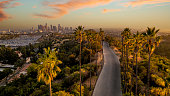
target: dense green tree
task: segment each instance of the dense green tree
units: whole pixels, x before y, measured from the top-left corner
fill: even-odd
[[[129,28],[125,28],[123,32],[121,33],[122,39],[122,54],[123,68],[125,76],[124,74],[124,81],[123,79],[124,83],[124,88],[123,88],[126,93],[127,91],[126,80],[126,76],[128,64],[129,60],[128,62],[128,55],[129,49],[128,50],[130,40],[129,40],[131,33]],[[127,63],[126,65],[124,61],[126,61],[127,61]],[[125,60],[125,56],[126,56],[126,60]]]
[[[138,88],[138,82],[137,84],[138,80],[138,56],[141,54],[139,54],[142,49],[143,42],[142,38],[143,40],[143,38],[139,32],[137,32],[137,33],[133,35],[134,41],[133,48],[134,46],[133,51],[134,55],[133,56],[133,59],[136,58],[136,85],[135,96],[139,95],[138,94],[137,92]],[[136,57],[134,57],[135,56],[136,54]],[[134,61],[133,60],[133,62],[134,62]],[[132,64],[132,66],[133,66],[133,65]]]
[[[53,78],[57,76],[57,72],[61,72],[61,70],[57,65],[62,63],[56,56],[57,51],[53,50],[55,51],[51,51],[50,48],[46,49],[45,47],[45,53],[40,55],[40,58],[38,60],[41,64],[42,62],[42,64],[38,66],[38,75],[37,77],[38,81],[42,80],[47,84],[49,84],[50,88],[50,96],[52,96],[51,86],[51,82],[53,79]]]
[[[0,61],[2,61],[2,63],[7,64],[14,64],[19,58],[17,53],[16,55],[16,52],[12,49],[9,47],[2,46],[0,49]]]
[[[150,64],[151,56],[153,53],[157,45],[158,46],[160,42],[160,37],[155,35],[159,32],[159,28],[157,31],[155,28],[154,26],[154,28],[150,28],[148,27],[146,31],[147,32],[142,34],[146,37],[146,45],[145,43],[148,53],[149,57],[148,64],[147,79],[147,87],[148,85],[147,90],[147,96],[149,96],[150,92],[150,87],[149,89],[150,83]]]
[[[4,69],[2,72],[0,70],[0,80],[1,80],[10,74],[14,72],[9,68]]]
[[[79,59],[80,69],[79,71],[80,75],[80,96],[81,96],[81,64],[82,62],[81,61],[82,57],[81,57],[82,43],[83,38],[82,34],[84,31],[84,27],[80,26],[77,26],[79,27],[75,29],[75,39],[78,40],[79,44],[80,42],[80,53],[79,51],[80,55]]]

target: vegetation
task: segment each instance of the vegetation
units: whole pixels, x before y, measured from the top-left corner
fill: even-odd
[[[104,40],[108,42],[111,46],[115,46],[121,53],[121,59],[120,57],[121,65],[122,87],[123,95],[126,96],[134,96],[132,95],[141,96],[149,95],[154,96],[168,96],[170,89],[170,60],[166,58],[167,54],[163,54],[156,52],[162,50],[160,46],[165,46],[164,40],[160,44],[161,38],[155,34],[160,31],[153,28],[147,28],[146,32],[142,33],[138,32],[132,34],[130,28],[125,28],[122,32],[120,37],[113,37],[109,35],[104,36],[104,32],[101,28],[99,33],[91,29],[85,31],[83,26],[79,26],[76,29],[74,34],[70,35],[51,34],[49,37],[43,37],[42,43],[32,45],[32,44],[27,45],[29,46],[20,47],[16,49],[10,49],[12,48],[2,46],[0,49],[0,62],[5,63],[13,64],[17,67],[21,67],[27,57],[31,57],[32,64],[27,70],[27,75],[22,75],[17,79],[10,83],[5,86],[0,87],[0,96],[12,96],[16,95],[29,96],[45,96],[49,95],[58,96],[90,96],[93,89],[91,82],[92,77],[98,75],[98,70],[100,66],[97,63],[97,53],[102,51],[102,41]],[[2,79],[3,78],[12,73],[11,69],[7,69],[0,73]],[[18,56],[15,51],[20,51],[22,54],[21,58]],[[89,86],[84,83],[89,79]],[[162,37],[163,39],[167,37]],[[4,55],[9,54],[11,55]],[[168,46],[168,44],[165,45]]]
[[[2,46],[1,48],[0,46],[0,62],[2,62],[4,64],[13,64],[19,59],[18,54],[16,54],[15,50],[14,50],[9,47]]]
[[[50,96],[52,96],[51,86],[51,82],[53,79],[53,78],[57,76],[57,72],[61,72],[61,70],[57,65],[62,63],[61,61],[57,59],[56,54],[57,52],[55,50],[51,51],[49,47],[48,49],[45,49],[45,52],[42,56],[40,53],[40,58],[37,60],[39,61],[41,65],[38,66],[38,77],[37,75],[38,81],[42,80],[47,84],[49,84],[50,88]]]
[[[2,71],[2,73],[0,70],[0,80],[1,80],[13,72],[10,68],[7,68]]]
[[[101,51],[101,41],[100,36],[102,35],[99,35],[99,39],[95,39],[95,35],[100,33],[93,30],[89,31],[90,30],[84,30],[82,31],[82,35],[81,56],[81,66],[79,66],[80,58],[80,44],[79,40],[77,40],[75,35],[69,35],[64,36],[64,35],[59,36],[59,34],[54,35],[54,37],[50,39],[45,39],[41,43],[32,45],[31,44],[27,46],[23,47],[20,47],[14,50],[20,50],[22,54],[23,52],[22,58],[24,59],[28,57],[31,57],[31,62],[33,62],[29,68],[27,70],[27,75],[22,75],[17,79],[12,82],[7,84],[6,86],[0,87],[0,96],[9,95],[7,96],[19,95],[42,96],[50,95],[51,92],[53,96],[64,96],[62,95],[71,96],[75,96],[80,95],[80,87],[81,89],[81,95],[83,96],[87,96],[91,95],[93,88],[92,86],[87,86],[84,82],[91,77],[96,75],[97,69],[97,65],[98,67],[100,66],[91,62],[96,59],[95,54],[100,51]],[[43,50],[43,48],[47,48],[50,47],[50,49],[55,49],[59,52],[56,55],[56,51]],[[90,37],[93,41],[89,42],[87,41],[89,40],[84,37]],[[50,83],[51,80],[51,90],[49,93],[49,85],[45,85]],[[81,75],[81,88],[79,85],[80,77],[80,73]],[[57,62],[54,64],[54,61],[58,61],[56,60],[61,60],[61,62]],[[87,34],[91,34],[91,36],[87,36]],[[42,55],[37,55],[39,53]],[[58,65],[58,63],[62,63],[63,63]],[[42,71],[42,70],[46,70],[47,71]],[[52,55],[49,54],[54,54]],[[58,58],[56,59],[53,58]],[[60,68],[61,70],[58,69]],[[51,70],[54,69],[53,71]]]
[[[169,81],[170,76],[169,72],[170,68],[170,60],[165,57],[162,57],[159,55],[154,54],[155,49],[159,49],[159,48],[160,37],[155,35],[159,30],[154,29],[156,28],[148,28],[145,33],[141,33],[137,32],[136,34],[132,35],[129,34],[130,30],[129,28],[125,28],[123,32],[122,33],[122,41],[121,39],[116,37],[106,36],[106,40],[110,43],[108,44],[115,46],[122,52],[120,60],[121,62],[121,67],[122,85],[123,95],[128,96],[132,95],[141,96],[149,95],[152,96],[168,96],[168,95],[170,91],[169,89],[170,85],[170,79]],[[146,90],[150,89],[149,90],[149,91]],[[119,45],[124,45],[122,46]]]
[[[156,48],[154,52],[155,54],[163,56],[169,59],[170,59],[170,35],[165,35],[167,36],[162,36],[162,39],[160,43],[159,47]]]

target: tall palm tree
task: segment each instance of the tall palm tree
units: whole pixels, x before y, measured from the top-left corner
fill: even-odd
[[[37,78],[39,82],[41,80],[45,82],[45,84],[49,84],[49,90],[50,96],[52,96],[51,86],[51,82],[53,79],[53,78],[57,76],[57,72],[61,72],[61,70],[57,65],[62,63],[56,56],[57,51],[53,50],[55,51],[51,51],[49,47],[48,48],[47,50],[45,47],[45,54],[40,54],[40,58],[38,60],[41,64],[42,62],[42,64],[38,66],[38,74]]]
[[[103,50],[103,46],[104,36],[104,32],[101,27],[100,30],[99,34],[101,38],[101,42],[102,48],[101,47],[103,59],[104,61]],[[100,67],[103,67],[103,63],[102,66]]]
[[[90,51],[91,49],[90,54],[90,91],[91,89],[91,75],[92,71],[91,73],[92,69],[91,60],[92,55],[91,57],[92,53],[91,43],[93,43],[92,30],[86,30],[86,32],[88,43],[90,46]]]
[[[122,39],[122,57],[124,72],[125,73],[124,80],[124,91],[128,92],[127,91],[126,82],[126,73],[128,65],[128,54],[129,48],[128,50],[130,39],[131,33],[129,28],[125,28],[123,32],[121,33]],[[125,56],[126,54],[126,56],[127,66],[124,61],[125,59],[124,60]],[[123,51],[123,49],[124,49],[124,50]]]
[[[104,36],[104,32],[101,27],[100,30],[99,34],[101,37],[102,44],[103,46]]]
[[[124,59],[124,30],[121,34],[122,40],[122,51],[121,60],[123,64],[123,73],[125,73],[124,66],[125,68]],[[123,74],[123,79],[122,81],[125,85],[125,80],[124,82],[125,79],[125,76]],[[125,86],[123,88],[123,93],[124,91]]]
[[[97,54],[96,59],[96,77],[98,74],[98,64],[97,66],[98,53],[97,52],[98,52],[97,48],[97,44],[100,40],[100,38],[99,33],[96,32],[94,37],[95,39],[96,45],[95,43],[96,46],[96,56]]]
[[[80,54],[79,52],[80,56],[79,59],[80,71],[79,69],[80,75],[80,96],[81,96],[81,62],[82,56],[81,58],[81,53],[82,47],[81,49],[82,44],[82,40],[83,38],[82,34],[84,31],[84,27],[80,26],[77,26],[79,27],[75,29],[75,39],[78,40],[79,44],[80,42]]]
[[[156,36],[156,35],[159,31],[159,28],[157,31],[154,26],[154,28],[150,28],[148,27],[146,31],[147,32],[142,34],[146,37],[147,40],[145,45],[148,51],[149,58],[148,62],[147,77],[147,96],[151,95],[150,94],[150,87],[149,89],[150,85],[150,64],[151,56],[153,53],[156,47],[159,46],[160,40],[160,36]]]
[[[138,74],[138,62],[137,64],[138,60],[138,56],[141,50],[142,50],[143,38],[141,37],[141,33],[140,35],[138,31],[137,33],[133,35],[134,39],[134,56],[136,55],[136,85],[135,96],[137,96],[138,85],[137,81],[139,80],[137,78]],[[133,58],[134,58],[134,57],[133,57]]]

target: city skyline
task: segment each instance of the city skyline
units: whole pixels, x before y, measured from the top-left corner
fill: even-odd
[[[127,27],[135,29],[141,29],[145,30],[147,26],[148,27],[153,27],[155,26],[156,28],[161,29],[161,32],[170,32],[170,27],[169,23],[170,21],[169,16],[170,18],[170,11],[167,9],[170,9],[170,0],[114,0],[61,0],[25,0],[0,0],[0,29],[31,29],[32,27],[37,28],[37,25],[41,24],[45,24],[46,22],[52,25],[55,25],[60,24],[64,26],[72,26],[73,28],[79,25],[83,25],[86,28],[123,28]]]

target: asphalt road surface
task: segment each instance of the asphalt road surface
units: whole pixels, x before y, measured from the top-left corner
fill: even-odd
[[[95,88],[93,92],[93,96],[122,96],[121,87],[121,82],[120,67],[120,63],[117,56],[116,55],[113,51],[109,46],[107,42],[104,42],[103,45],[104,62],[104,65],[102,70],[97,81]]]

